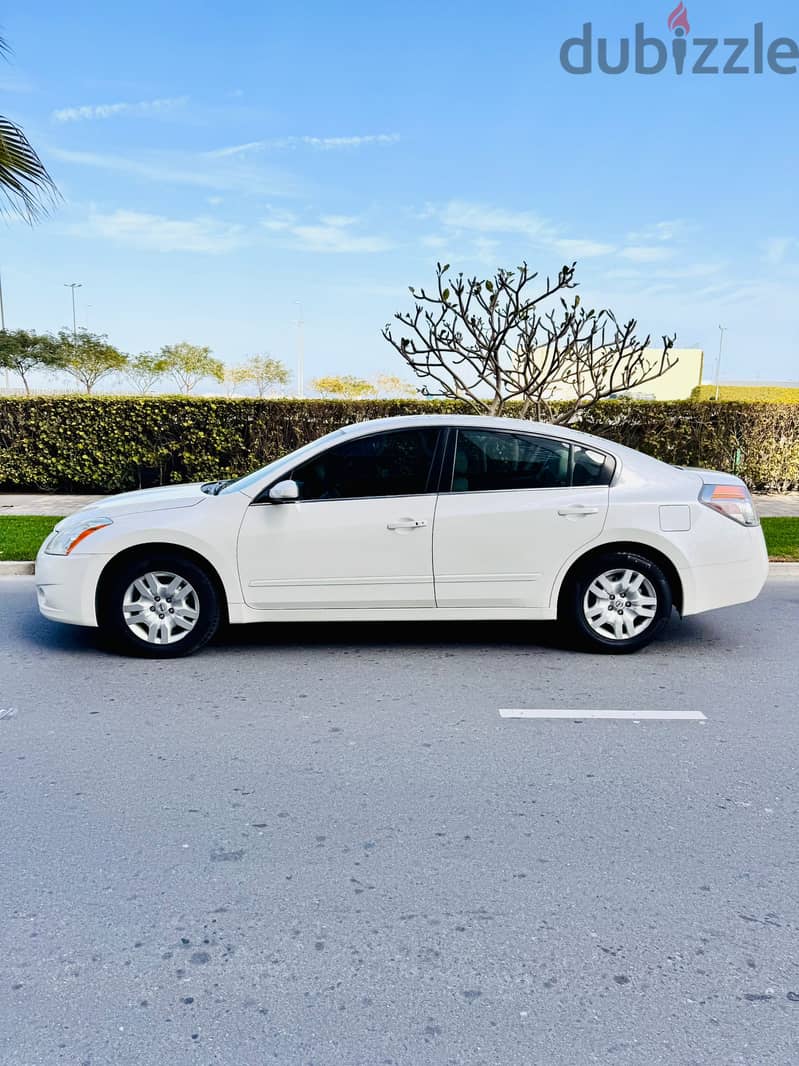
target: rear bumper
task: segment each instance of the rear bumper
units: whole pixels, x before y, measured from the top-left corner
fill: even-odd
[[[747,530],[747,550],[740,559],[720,563],[694,566],[679,572],[683,587],[683,616],[748,602],[756,598],[762,590],[768,576],[768,555],[762,531],[759,526]]]
[[[41,614],[49,619],[75,625],[96,626],[95,595],[98,579],[110,556],[73,553],[69,556],[46,555],[41,549],[35,562],[35,581],[38,605]]]

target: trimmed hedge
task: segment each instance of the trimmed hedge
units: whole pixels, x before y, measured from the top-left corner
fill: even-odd
[[[752,402],[769,403],[799,403],[799,387],[769,386],[738,386],[722,385],[719,389],[719,402],[731,402],[748,403]],[[715,400],[716,390],[716,385],[699,385],[692,390],[690,400],[697,401]]]
[[[0,398],[0,486],[1,490],[111,492],[162,484],[239,476],[337,427],[356,421],[401,414],[457,412],[465,409],[455,402],[415,400],[367,401],[90,397]],[[577,428],[623,443],[671,463],[710,467],[739,473],[753,489],[783,490],[799,487],[799,404],[671,403],[611,401],[587,410]]]

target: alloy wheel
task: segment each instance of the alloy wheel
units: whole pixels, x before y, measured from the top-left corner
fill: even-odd
[[[608,640],[623,641],[636,637],[649,628],[657,614],[658,600],[656,589],[646,575],[633,568],[608,570],[595,578],[588,587],[583,599],[583,610],[586,621],[593,631]]]
[[[181,575],[167,571],[149,571],[136,578],[128,587],[124,595],[122,607],[125,623],[130,631],[146,643],[158,645],[174,644],[187,636],[196,626],[200,613],[199,599],[193,586]]]

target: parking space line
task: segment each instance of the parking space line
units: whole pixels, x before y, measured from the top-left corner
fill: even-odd
[[[635,721],[648,720],[675,720],[684,721],[688,720],[705,721],[706,717],[702,712],[691,710],[656,711],[648,710],[551,709],[500,708],[499,713],[501,718],[530,719],[558,719],[562,720],[609,719],[631,720]]]

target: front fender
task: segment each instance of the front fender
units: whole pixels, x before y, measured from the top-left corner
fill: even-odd
[[[236,559],[236,542],[238,531],[249,501],[245,497],[234,494],[227,497],[209,498],[211,506],[150,512],[117,517],[113,524],[87,538],[77,546],[71,556],[103,556],[98,582],[109,565],[123,553],[156,545],[177,550],[186,549],[206,561],[216,572],[222,585],[231,620],[235,621],[243,600]]]

